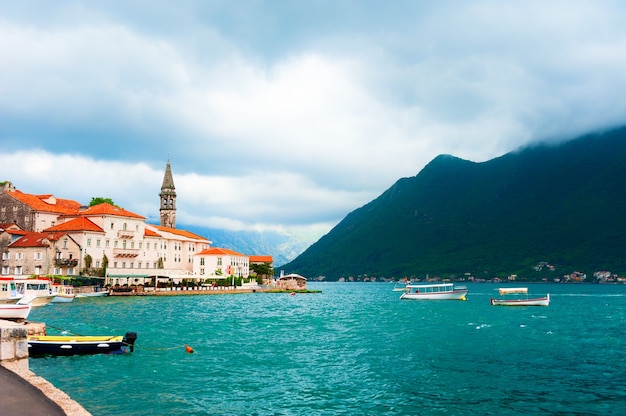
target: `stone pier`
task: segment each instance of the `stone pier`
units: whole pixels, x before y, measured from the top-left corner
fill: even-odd
[[[11,391],[20,391],[19,396],[8,398],[4,403],[2,413],[31,415],[35,411],[29,411],[29,400],[37,399],[38,395],[31,392],[34,390],[44,394],[51,405],[47,405],[45,401],[41,406],[50,409],[45,414],[57,414],[55,406],[60,407],[65,415],[80,416],[92,416],[82,406],[73,400],[69,396],[41,377],[37,376],[29,369],[28,350],[28,335],[44,335],[46,328],[44,323],[17,323],[0,319],[0,333],[1,337],[0,348],[0,365],[23,379],[27,384],[23,384],[6,377],[2,378],[2,383],[10,383]]]

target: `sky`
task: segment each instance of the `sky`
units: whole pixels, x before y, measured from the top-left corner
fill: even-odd
[[[313,241],[327,232],[352,211],[373,200],[401,178],[414,176],[437,155],[448,154],[479,163],[536,142],[555,142],[626,123],[626,1],[494,1],[246,0],[230,1],[92,0],[22,1],[0,0],[0,181],[9,180],[24,193],[54,195],[88,204],[93,196],[110,198],[118,205],[158,223],[159,194],[167,161],[171,164],[177,195],[177,223],[232,230],[271,230]]]

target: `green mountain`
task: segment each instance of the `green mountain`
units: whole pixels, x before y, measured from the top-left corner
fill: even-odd
[[[479,279],[517,274],[531,280],[545,277],[547,269],[535,270],[535,266],[544,262],[556,267],[550,278],[577,271],[589,274],[602,269],[621,274],[626,270],[626,127],[589,135],[555,145],[533,145],[480,164],[447,155],[437,156],[415,177],[401,179],[376,199],[351,213],[327,234],[281,269],[314,278],[323,275],[327,281],[345,277],[370,276],[392,278],[411,276],[460,276],[468,272]]]

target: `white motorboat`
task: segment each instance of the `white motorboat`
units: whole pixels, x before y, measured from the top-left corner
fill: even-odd
[[[54,284],[52,286],[51,293],[55,295],[52,301],[54,303],[68,303],[73,301],[76,296],[74,292],[73,286],[67,285],[60,285]]]
[[[496,306],[549,306],[550,300],[550,295],[548,294],[544,297],[529,298],[528,293],[528,288],[522,287],[524,288],[499,288],[499,294],[504,297],[500,299],[491,298],[490,301],[491,305]]]
[[[15,304],[21,299],[22,295],[18,294],[13,277],[0,277],[0,304]]]
[[[31,305],[27,304],[26,305],[16,304],[8,304],[0,304],[0,319],[9,320],[25,320],[28,316],[31,310]]]
[[[455,287],[453,283],[439,283],[437,284],[406,285],[407,291],[400,296],[400,299],[419,300],[466,300],[466,296],[469,290],[464,286]]]
[[[51,286],[49,280],[41,279],[15,279],[15,283],[18,294],[22,294],[22,298],[16,303],[24,305],[28,304],[34,307],[41,306],[51,303],[56,295],[51,293]]]

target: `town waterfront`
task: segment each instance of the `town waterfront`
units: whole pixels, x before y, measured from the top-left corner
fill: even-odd
[[[566,414],[623,414],[626,409],[626,285],[566,284],[526,284],[533,295],[551,294],[550,307],[492,307],[488,298],[497,295],[498,284],[469,284],[467,301],[401,301],[390,283],[308,283],[308,288],[323,292],[306,294],[266,293],[157,297],[109,297],[94,299],[78,299],[68,304],[51,304],[31,311],[30,321],[47,323],[50,334],[57,328],[83,335],[123,334],[128,331],[137,332],[138,338],[134,354],[30,359],[30,369],[64,391],[94,415],[349,415]],[[184,343],[194,348],[194,354],[185,353]]]

